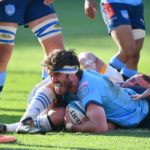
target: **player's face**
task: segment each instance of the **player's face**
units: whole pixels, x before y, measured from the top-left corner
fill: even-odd
[[[69,91],[72,85],[72,83],[69,78],[69,75],[61,73],[52,73],[51,76],[51,80],[55,90],[56,94],[61,95],[63,95]]]
[[[124,82],[123,87],[129,87],[136,86],[140,86],[144,88],[147,88],[149,84],[148,82],[144,80],[141,74],[138,74],[130,78],[126,81]]]

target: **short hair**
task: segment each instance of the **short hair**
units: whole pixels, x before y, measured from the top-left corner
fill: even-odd
[[[150,85],[150,75],[148,75],[141,73],[143,79],[149,83]]]
[[[56,70],[64,67],[65,66],[75,66],[79,68],[80,68],[80,65],[77,54],[75,53],[75,49],[63,50],[65,49],[57,49],[53,50],[53,51],[49,53],[48,57],[44,60],[44,64],[43,64],[46,68],[48,72],[49,73],[50,73]]]

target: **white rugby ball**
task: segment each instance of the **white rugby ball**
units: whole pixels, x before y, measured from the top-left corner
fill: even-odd
[[[67,106],[67,110],[68,108],[69,115],[73,123],[78,124],[80,124],[84,117],[85,119],[86,116],[85,111],[83,107],[80,102],[81,101],[74,101],[70,102]]]

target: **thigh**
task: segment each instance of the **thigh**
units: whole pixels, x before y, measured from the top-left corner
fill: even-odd
[[[131,51],[131,49],[133,50],[135,46],[135,43],[133,35],[131,26],[129,25],[120,25],[120,26],[115,28],[115,29],[112,30],[111,35],[114,41],[118,46],[120,50],[122,50],[126,52],[127,51]]]
[[[31,0],[31,1],[26,8],[25,15],[25,22],[28,23],[36,20],[51,14],[54,14],[55,12],[55,10],[53,6],[51,5],[45,5],[43,2],[43,0]]]

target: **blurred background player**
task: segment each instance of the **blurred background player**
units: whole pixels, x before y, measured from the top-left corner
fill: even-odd
[[[101,0],[101,5],[100,3],[101,10],[105,24],[107,25],[108,31],[114,41],[118,47],[118,53],[111,58],[109,64],[113,67],[120,71],[123,76],[125,80],[130,77],[136,74],[138,71],[137,72],[138,67],[138,63],[140,56],[140,51],[142,48],[144,40],[145,33],[145,29],[143,4],[142,0],[133,0],[135,1],[127,0],[123,0],[125,1],[119,0]],[[95,14],[97,10],[95,0],[85,0],[85,14],[89,17],[93,19],[95,18]]]
[[[60,24],[59,20],[56,14],[55,10],[51,4],[52,0],[20,0],[22,1],[14,0],[5,0],[0,2],[0,93],[1,93],[5,82],[6,76],[6,72],[7,66],[11,56],[13,49],[15,40],[16,32],[18,28],[18,25],[28,25],[39,41],[44,51],[44,56],[48,55],[48,53],[54,49],[60,48],[62,49],[64,48],[62,32],[61,33],[62,28]],[[43,67],[42,76],[43,79],[47,77],[47,74]]]

